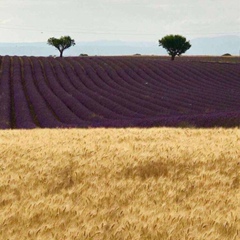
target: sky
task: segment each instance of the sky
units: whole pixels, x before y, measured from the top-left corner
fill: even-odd
[[[235,35],[240,36],[240,0],[0,0],[0,42],[46,42],[48,38],[69,35],[77,42],[82,41],[118,40],[123,41],[157,41],[166,35],[171,34],[179,34],[184,36],[188,39],[192,39],[202,37],[211,37],[223,35]]]

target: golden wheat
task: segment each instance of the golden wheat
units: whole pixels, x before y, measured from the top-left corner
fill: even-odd
[[[146,239],[187,240],[226,239],[237,240],[240,236],[240,129],[181,129],[154,128],[150,129],[106,129],[22,130],[0,131],[0,239],[45,239],[70,240],[74,239],[109,240]]]

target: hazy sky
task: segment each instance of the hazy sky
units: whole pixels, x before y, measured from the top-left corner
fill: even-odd
[[[49,37],[59,37],[65,35],[69,35],[77,41],[113,40],[134,41],[156,41],[167,34],[180,34],[190,39],[198,37],[203,37],[225,35],[236,35],[240,36],[240,0],[0,0],[0,42],[46,42]]]

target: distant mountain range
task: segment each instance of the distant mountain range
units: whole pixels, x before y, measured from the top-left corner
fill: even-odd
[[[80,54],[97,55],[132,55],[136,54],[147,55],[167,55],[166,50],[158,46],[158,41],[154,42],[135,42],[113,41],[96,41],[94,42],[77,42],[75,46],[68,49],[64,52],[64,56],[79,56]],[[192,39],[190,42],[192,46],[186,53],[186,55],[222,55],[228,53],[232,55],[239,56],[240,54],[240,36],[220,36],[218,37],[206,38],[202,38]],[[43,42],[35,43],[0,43],[0,55],[37,56],[42,56],[59,55],[58,51],[54,47],[50,46]]]

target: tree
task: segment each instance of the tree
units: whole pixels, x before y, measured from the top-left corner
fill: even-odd
[[[60,57],[64,56],[63,55],[63,51],[68,48],[75,45],[75,41],[69,36],[62,36],[62,37],[58,39],[59,38],[55,38],[53,37],[48,39],[47,43],[50,45],[51,45],[58,49],[60,53]]]
[[[187,39],[186,38],[180,35],[168,35],[159,40],[159,46],[161,46],[166,49],[168,53],[171,56],[171,60],[175,60],[174,59],[177,54],[179,56],[187,51],[191,46],[190,42],[185,40]]]

